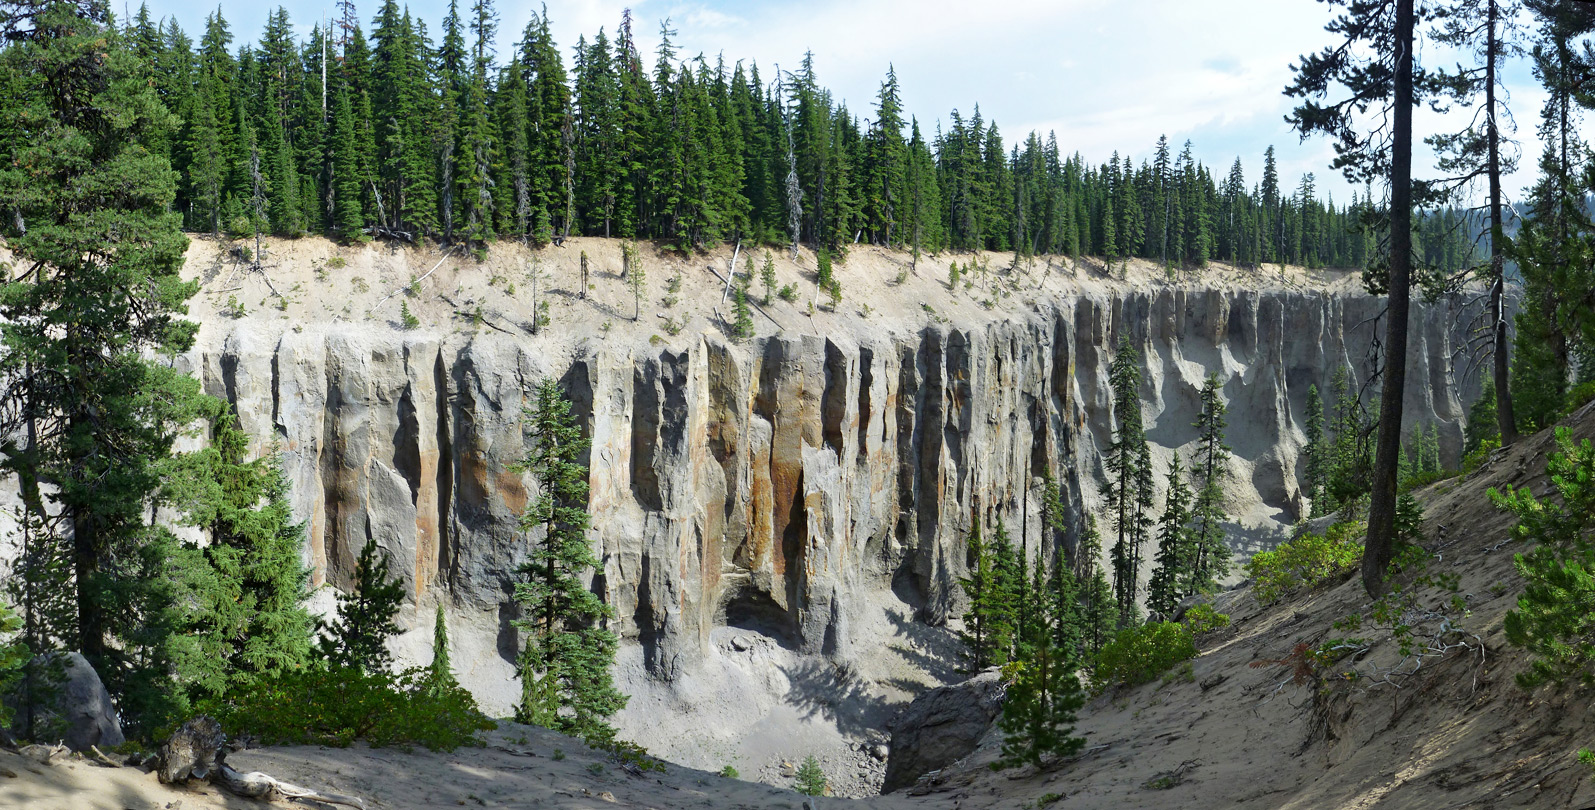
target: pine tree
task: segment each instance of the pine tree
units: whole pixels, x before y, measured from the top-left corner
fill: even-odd
[[[521,468],[537,482],[537,494],[520,517],[523,531],[535,533],[531,553],[518,572],[523,579],[515,584],[515,597],[524,612],[516,626],[530,636],[521,660],[522,684],[525,695],[543,695],[541,708],[523,704],[520,712],[551,722],[554,729],[606,744],[615,734],[607,719],[624,706],[627,699],[614,688],[611,673],[618,639],[603,623],[613,616],[611,608],[581,582],[597,564],[588,536],[588,469],[579,461],[589,445],[571,414],[571,404],[552,378],[545,378],[536,388],[533,404],[524,411],[531,444]]]
[[[184,584],[184,632],[175,667],[183,681],[198,692],[220,695],[262,679],[304,667],[310,657],[313,622],[304,604],[309,596],[310,573],[300,559],[305,527],[292,519],[287,479],[276,456],[248,460],[248,439],[225,402],[211,401],[212,436],[208,448],[174,458],[165,478],[165,496],[184,516],[184,522],[205,530],[208,541],[204,546],[188,545],[181,551],[185,559],[177,567],[191,577]]]
[[[1076,671],[1075,652],[1054,642],[1055,632],[1063,618],[1050,608],[1040,612],[1039,630],[1023,656],[1012,664],[1013,678],[1006,692],[998,725],[1004,733],[1000,757],[992,766],[994,770],[1029,764],[1040,767],[1044,757],[1066,757],[1084,748],[1085,739],[1071,736],[1076,712],[1085,704],[1086,695]]]
[[[1487,442],[1499,438],[1498,428],[1499,424],[1495,417],[1494,408],[1497,402],[1493,388],[1494,382],[1491,377],[1485,377],[1480,396],[1469,409],[1465,431],[1463,452],[1465,456],[1474,452]]]
[[[979,516],[974,515],[966,540],[966,558],[969,575],[959,580],[960,586],[969,603],[969,608],[962,618],[964,627],[956,634],[963,647],[962,656],[967,671],[978,672],[998,662],[996,616],[998,610],[995,605],[1000,596],[993,548],[987,545],[982,535]]]
[[[406,594],[402,581],[391,578],[387,554],[371,539],[363,546],[356,563],[352,590],[338,595],[335,621],[332,625],[321,624],[322,636],[317,646],[320,657],[334,667],[355,669],[368,674],[387,672],[393,663],[387,641],[400,631],[394,619]]]
[[[1395,506],[1408,348],[1414,195],[1412,172],[1413,108],[1433,84],[1415,60],[1419,20],[1415,1],[1367,2],[1360,0],[1334,0],[1346,9],[1327,29],[1344,40],[1318,53],[1305,55],[1295,67],[1295,80],[1285,93],[1302,101],[1287,119],[1304,137],[1320,133],[1338,140],[1336,164],[1351,183],[1379,179],[1388,182],[1389,261],[1387,271],[1373,273],[1374,291],[1387,293],[1381,404],[1362,575],[1365,589],[1374,598],[1386,593],[1386,573],[1395,550]],[[1345,88],[1345,97],[1326,105],[1319,102],[1335,86]],[[1362,59],[1344,59],[1342,53],[1365,48],[1372,56]],[[1360,134],[1357,126],[1367,120],[1383,122]]]
[[[1112,514],[1116,537],[1112,550],[1114,592],[1122,625],[1131,622],[1139,591],[1139,561],[1149,520],[1142,507],[1150,494],[1141,488],[1151,473],[1145,468],[1147,452],[1139,394],[1141,377],[1140,358],[1126,336],[1122,336],[1110,370],[1116,426],[1106,461],[1109,477],[1107,499]]]
[[[733,286],[733,312],[732,337],[740,340],[752,337],[755,332],[748,295],[748,282],[745,278],[737,281]]]
[[[777,278],[773,255],[770,251],[766,250],[763,262],[760,271],[760,277],[765,290],[765,296],[764,305],[769,306],[773,301],[778,281]]]
[[[433,656],[427,672],[427,680],[430,686],[435,689],[457,685],[450,661],[449,644],[444,607],[440,600],[436,608],[433,642]]]
[[[1306,443],[1302,451],[1306,489],[1306,494],[1310,501],[1310,517],[1320,517],[1328,511],[1328,482],[1330,465],[1329,448],[1325,438],[1325,421],[1322,402],[1316,385],[1310,385],[1307,397],[1305,420]]]
[[[1102,543],[1094,515],[1088,515],[1084,534],[1079,549],[1079,580],[1083,585],[1080,591],[1080,634],[1084,648],[1093,656],[1111,639],[1120,614],[1113,590],[1101,565]]]
[[[646,275],[634,243],[623,244],[623,250],[628,258],[626,275],[628,283],[634,298],[634,321],[640,319],[640,302],[646,290]]]
[[[1229,462],[1230,448],[1225,444],[1226,408],[1217,374],[1213,372],[1206,378],[1201,394],[1201,410],[1194,425],[1198,433],[1198,443],[1194,455],[1192,472],[1196,482],[1196,495],[1191,516],[1194,552],[1190,568],[1191,576],[1185,590],[1186,595],[1211,591],[1228,572],[1230,555],[1222,524],[1228,517],[1225,510],[1225,484],[1230,477]]]
[[[1189,581],[1193,558],[1188,527],[1191,514],[1191,492],[1185,481],[1185,472],[1177,451],[1171,460],[1167,477],[1167,490],[1164,511],[1159,521],[1159,544],[1155,568],[1148,586],[1147,607],[1167,619],[1172,616],[1180,601],[1186,595],[1182,592],[1181,583]]]
[[[175,437],[203,413],[199,383],[160,360],[190,349],[197,326],[180,318],[197,285],[179,278],[187,242],[173,208],[177,180],[167,159],[144,146],[169,139],[172,121],[102,4],[38,4],[13,9],[6,20],[12,36],[0,55],[6,137],[0,145],[0,204],[9,212],[4,233],[12,261],[29,269],[0,283],[0,384],[8,393],[8,439],[0,449],[4,467],[20,483],[30,544],[47,560],[71,559],[72,579],[66,589],[76,614],[35,652],[76,648],[93,664],[118,706],[125,729],[136,734],[164,721],[178,708],[170,666],[176,637],[173,584],[164,574],[177,545],[169,533],[145,522]],[[48,507],[40,488],[49,485]]]
[[[810,796],[823,796],[828,790],[828,782],[818,761],[813,755],[808,755],[796,771],[794,787],[799,793]]]

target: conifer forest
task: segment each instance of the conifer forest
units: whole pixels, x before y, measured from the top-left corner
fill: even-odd
[[[1595,797],[1595,150],[1595,2],[1578,0],[1290,0],[1127,4],[1122,10],[992,0],[992,20],[1035,24],[991,42],[991,21],[958,18],[959,47],[926,68],[943,16],[980,15],[974,4],[856,0],[845,19],[826,3],[518,4],[492,0],[336,0],[316,19],[272,8],[114,7],[105,0],[0,0],[0,808],[481,807],[818,808],[823,800],[891,810],[1006,808],[1580,808]],[[901,19],[903,34],[872,43],[866,97],[844,97],[860,68],[785,30],[748,34],[797,8],[841,33],[858,19]],[[1312,36],[1294,59],[1228,54],[1228,28]],[[954,67],[992,91],[949,110],[909,104]],[[1233,105],[1158,134],[1170,110],[1198,109],[1209,92]],[[1251,107],[1223,94],[1260,76],[1269,94]],[[1178,47],[1154,60],[1142,46],[1172,32]],[[695,26],[734,36],[703,53]],[[1081,106],[1049,119],[1037,94]],[[1037,31],[1056,37],[1056,54],[1028,53]],[[803,58],[778,65],[771,40]]]

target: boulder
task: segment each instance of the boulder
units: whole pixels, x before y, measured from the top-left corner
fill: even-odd
[[[31,665],[51,675],[46,676],[57,680],[46,689],[32,719],[34,737],[52,741],[59,740],[74,751],[88,750],[91,746],[114,747],[123,744],[124,738],[113,704],[97,672],[81,654],[76,652],[52,652],[36,657]],[[19,734],[28,727],[27,708],[19,706],[13,721],[13,732]],[[17,703],[14,697],[8,699],[8,703]]]
[[[936,688],[919,696],[899,715],[894,723],[882,794],[912,785],[920,775],[943,768],[970,754],[999,714],[1006,688],[997,669],[991,669],[960,683]]]

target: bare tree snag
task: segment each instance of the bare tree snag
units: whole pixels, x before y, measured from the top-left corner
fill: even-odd
[[[364,801],[360,798],[320,792],[283,782],[261,772],[240,773],[226,763],[226,738],[217,720],[202,715],[186,721],[160,749],[156,772],[162,783],[179,784],[195,779],[206,781],[240,797],[270,801],[279,799],[306,800],[366,809]]]

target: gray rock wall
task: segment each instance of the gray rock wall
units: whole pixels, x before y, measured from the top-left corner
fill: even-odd
[[[347,586],[359,547],[374,537],[402,571],[417,608],[441,598],[485,647],[464,679],[502,678],[517,647],[508,595],[529,541],[515,521],[531,493],[532,481],[508,469],[524,452],[520,413],[536,380],[552,374],[568,389],[590,436],[593,536],[603,565],[594,583],[617,612],[621,635],[640,644],[653,676],[670,679],[704,652],[711,627],[729,624],[760,631],[805,652],[845,659],[854,653],[849,621],[863,595],[889,587],[933,624],[956,614],[965,532],[973,514],[1002,521],[1031,554],[1073,544],[1085,511],[1099,504],[1100,451],[1110,439],[1108,366],[1120,335],[1127,335],[1145,359],[1145,417],[1160,460],[1191,443],[1201,381],[1211,371],[1223,378],[1235,464],[1233,542],[1242,553],[1268,545],[1306,509],[1295,467],[1308,385],[1326,392],[1336,364],[1351,364],[1362,378],[1381,302],[1367,297],[1305,292],[1221,292],[1175,289],[1054,300],[1015,320],[931,326],[914,333],[785,334],[740,345],[715,334],[685,335],[657,345],[519,337],[493,332],[439,335],[362,325],[212,325],[191,358],[208,391],[233,401],[261,451],[281,450],[318,585]],[[1437,423],[1448,459],[1459,452],[1463,415],[1451,353],[1461,343],[1445,302],[1415,311],[1408,424]],[[1050,467],[1063,488],[1070,526],[1055,535],[1039,526],[1040,476]],[[408,617],[429,635],[428,610]]]

